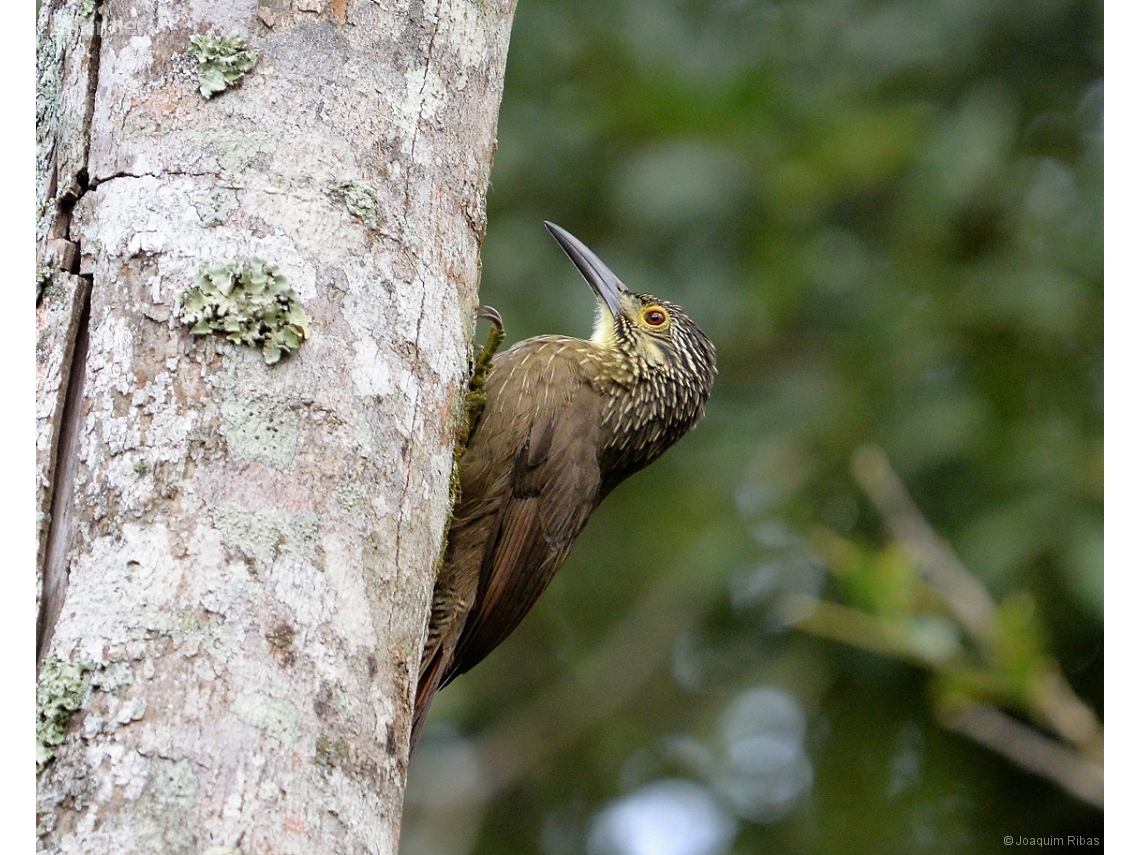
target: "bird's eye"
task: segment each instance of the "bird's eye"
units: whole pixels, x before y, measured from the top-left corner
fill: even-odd
[[[668,319],[668,315],[665,310],[659,307],[651,307],[644,310],[642,314],[643,321],[648,325],[654,327],[659,327],[665,324]]]

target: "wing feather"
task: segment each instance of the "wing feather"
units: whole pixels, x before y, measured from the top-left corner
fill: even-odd
[[[478,592],[441,686],[478,663],[515,629],[561,566],[597,502],[601,478],[597,455],[598,428],[601,399],[588,383],[573,384],[564,401],[557,401],[568,384],[548,367],[544,388],[534,390],[546,406],[534,408],[540,415],[532,420],[526,442],[516,456],[480,566]],[[556,385],[560,378],[564,384],[560,390]]]

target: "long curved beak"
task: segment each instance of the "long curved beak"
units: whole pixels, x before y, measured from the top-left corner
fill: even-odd
[[[617,316],[622,310],[621,295],[629,291],[613,272],[583,243],[563,228],[546,220],[545,226],[609,310],[612,316]]]

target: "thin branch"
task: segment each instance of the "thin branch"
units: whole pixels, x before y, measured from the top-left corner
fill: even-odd
[[[1075,750],[1046,737],[1036,730],[990,705],[972,705],[963,710],[942,716],[944,725],[984,746],[1026,770],[1055,782],[1076,798],[1100,809],[1104,808],[1104,775],[1103,766]]]
[[[899,476],[892,469],[884,452],[876,446],[863,446],[856,451],[852,460],[852,472],[859,485],[874,504],[886,522],[894,537],[906,550],[927,581],[942,597],[960,623],[974,637],[983,643],[991,638],[996,619],[996,605],[987,590],[961,562],[948,544],[940,538],[916,505]]]

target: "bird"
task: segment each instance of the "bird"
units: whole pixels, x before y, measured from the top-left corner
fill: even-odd
[[[678,305],[650,295],[632,292],[587,246],[559,225],[544,224],[593,290],[598,304],[591,339],[546,334],[524,340],[492,358],[485,380],[483,405],[458,464],[459,492],[434,590],[415,698],[410,749],[419,741],[435,692],[479,663],[517,627],[565,560],[593,511],[620,482],[655,461],[703,418],[716,371],[716,349],[698,325]],[[480,314],[502,329],[499,313],[486,309]]]

